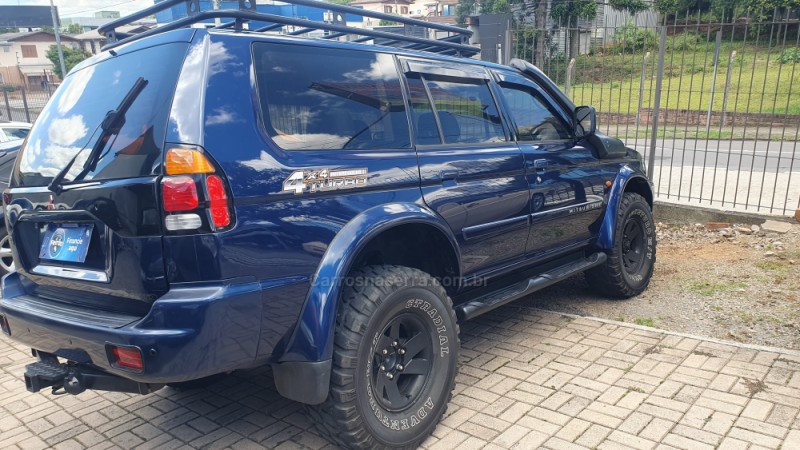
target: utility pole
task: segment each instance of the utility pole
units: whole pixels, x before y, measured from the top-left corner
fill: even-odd
[[[59,59],[62,76],[61,75],[62,81],[66,76],[66,71],[62,47],[60,38],[59,29],[59,23],[57,11],[53,3],[53,0],[50,0],[51,12],[52,19],[54,32]]]
[[[213,0],[213,9],[215,10],[219,10],[220,8],[220,0]],[[215,17],[215,26],[217,26],[221,25],[221,18],[217,17],[216,19]]]

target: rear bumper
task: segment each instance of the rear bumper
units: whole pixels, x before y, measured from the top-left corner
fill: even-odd
[[[140,318],[79,308],[28,295],[21,288],[19,274],[10,274],[2,280],[3,297],[0,301],[0,312],[5,318],[12,339],[34,349],[85,364],[90,364],[110,373],[143,383],[167,383],[184,381],[251,366],[255,363],[258,350],[262,320],[262,289],[257,281],[245,281],[175,287],[155,302],[147,315]],[[109,360],[107,345],[132,346],[141,349],[144,365],[144,372],[136,373],[114,366]]]

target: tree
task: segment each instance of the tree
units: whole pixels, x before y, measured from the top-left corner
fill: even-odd
[[[508,0],[460,0],[456,8],[456,15],[457,23],[462,25],[466,23],[466,18],[471,15],[480,13],[489,14],[499,14],[511,12],[511,7]]]
[[[614,9],[619,11],[623,11],[628,13],[633,16],[650,8],[650,4],[642,0],[609,0],[608,4]]]
[[[67,73],[80,62],[92,56],[91,54],[80,49],[74,49],[67,47],[63,47],[64,62],[66,67]],[[54,72],[63,80],[64,77],[61,71],[57,47],[54,45],[47,50],[46,57],[54,64]]]
[[[66,28],[62,28],[62,32],[66,33],[67,34],[79,34],[83,32],[83,30],[82,26],[76,23],[71,24]]]
[[[580,31],[578,27],[578,20],[582,18],[584,19],[591,20],[595,18],[597,14],[597,3],[593,0],[553,0],[551,11],[551,17],[556,20],[563,26],[567,28],[570,37],[569,54],[569,59],[575,58],[579,55],[580,43]]]

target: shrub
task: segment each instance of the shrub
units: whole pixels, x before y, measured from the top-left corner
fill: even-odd
[[[800,62],[800,47],[796,47],[794,48],[788,48],[783,51],[779,59],[781,64],[788,64],[798,62]]]
[[[613,35],[614,43],[614,50],[622,52],[625,51],[634,51],[654,48],[656,43],[656,35],[652,30],[645,28],[637,27],[632,21],[628,21],[625,25],[619,28]]]
[[[667,42],[667,48],[673,51],[692,51],[696,50],[701,41],[701,37],[697,33],[691,32],[687,32],[671,37]]]

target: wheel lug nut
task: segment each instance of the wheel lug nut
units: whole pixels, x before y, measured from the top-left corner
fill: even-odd
[[[389,380],[392,380],[394,377],[395,376],[391,373],[387,373],[386,375]]]
[[[399,349],[397,353],[400,355],[404,355],[406,351],[405,350],[405,349],[400,348],[402,349]]]
[[[388,350],[387,349],[383,349],[382,352],[383,355],[387,355],[388,354]]]
[[[398,364],[396,367],[396,368],[398,371],[402,371],[404,370],[404,366],[402,364]]]
[[[378,368],[382,371],[386,371],[385,367],[386,366],[382,365]]]
[[[392,341],[392,345],[393,347],[397,347],[398,345],[398,341]]]

